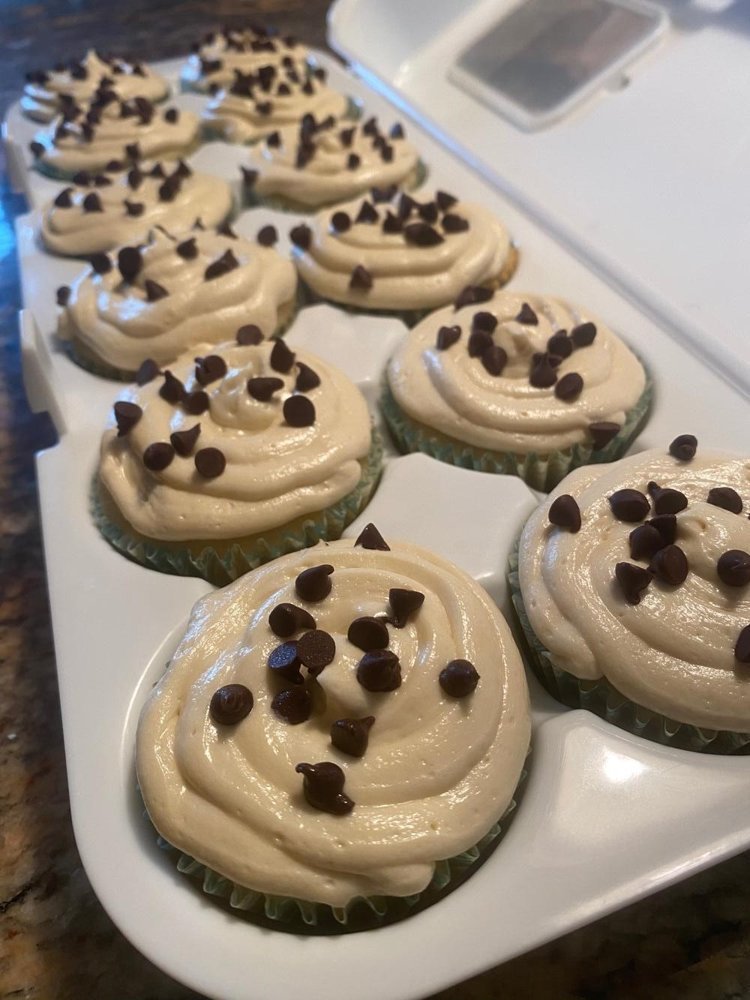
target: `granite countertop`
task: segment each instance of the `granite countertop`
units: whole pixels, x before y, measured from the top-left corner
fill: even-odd
[[[111,923],[89,885],[76,850],[70,820],[54,658],[36,499],[34,452],[55,443],[49,418],[30,414],[23,395],[16,323],[19,294],[12,223],[24,201],[11,193],[3,171],[0,192],[0,794],[0,1000],[10,997],[109,1000],[186,1000],[197,995],[169,979],[138,954]],[[577,998],[706,1000],[750,997],[750,854],[745,854],[440,995],[458,1000],[530,1000]],[[18,95],[24,72],[81,52],[83,40],[106,49],[124,49],[148,60],[182,55],[196,36],[223,23],[240,24],[245,18],[268,19],[312,44],[324,46],[326,0],[266,0],[262,2],[141,0],[115,5],[103,0],[56,0],[46,3],[6,0],[2,5],[4,57],[0,72],[0,111]]]

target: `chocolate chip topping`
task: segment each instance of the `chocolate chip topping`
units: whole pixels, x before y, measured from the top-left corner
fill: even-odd
[[[655,515],[662,515],[675,514],[685,509],[688,505],[687,497],[681,492],[675,489],[669,488],[660,488],[656,483],[648,483],[648,489],[653,501],[653,507]]]
[[[256,183],[258,176],[258,171],[241,166],[241,169],[243,177],[243,183],[245,187],[252,188]],[[269,140],[265,141],[270,145]]]
[[[390,551],[390,548],[378,530],[373,523],[368,523],[354,542],[354,546],[360,546],[365,549],[371,550]]]
[[[298,596],[303,600],[313,603],[321,601],[327,597],[332,588],[331,574],[335,571],[331,564],[321,564],[302,571],[295,580],[295,589]]]
[[[194,460],[195,467],[198,473],[203,477],[207,479],[216,478],[224,472],[226,465],[226,459],[223,453],[218,448],[212,447],[201,448],[195,455]]]
[[[251,397],[261,402],[268,402],[272,397],[274,393],[284,388],[284,381],[275,377],[254,377],[247,380],[247,391]]]
[[[650,572],[643,568],[627,562],[619,562],[615,568],[615,577],[627,602],[633,605],[640,604],[642,593],[648,586],[652,578]]]
[[[586,322],[575,327],[571,331],[570,336],[576,348],[581,348],[591,345],[596,337],[597,329],[594,323],[590,322]]]
[[[554,392],[556,397],[565,402],[569,402],[573,401],[579,397],[584,385],[583,379],[581,375],[575,372],[571,372],[566,374],[556,383]]]
[[[244,685],[235,683],[226,685],[218,689],[212,696],[209,707],[210,716],[215,723],[222,725],[233,725],[238,723],[248,716],[253,707],[253,696],[250,690]]]
[[[296,725],[306,722],[312,714],[313,701],[310,692],[303,685],[279,692],[271,701],[271,708],[282,720],[291,725]]]
[[[572,341],[563,330],[557,332],[547,340],[546,348],[548,353],[564,359],[568,357],[572,354],[574,345]]]
[[[260,344],[264,339],[261,329],[255,324],[246,324],[238,329],[236,335],[236,341],[241,346],[254,346]]]
[[[277,339],[274,343],[270,356],[270,365],[272,369],[283,374],[287,374],[291,369],[295,362],[296,356],[282,339]]]
[[[35,159],[39,158],[44,154],[45,148],[43,144],[37,141],[33,141],[29,143],[29,147],[30,151]]]
[[[517,322],[527,325],[538,325],[538,317],[536,313],[528,303],[524,302],[522,305],[521,309],[515,318]]]
[[[200,433],[200,424],[198,423],[191,428],[186,430],[173,432],[170,436],[170,441],[177,454],[182,457],[187,457],[192,453]]]
[[[536,388],[549,388],[557,382],[556,364],[553,362],[553,358],[546,353],[542,353],[533,359],[529,375],[529,381],[532,386]]]
[[[222,276],[237,268],[239,264],[231,249],[227,249],[225,253],[206,268],[204,274],[204,279],[208,281]]]
[[[439,678],[440,685],[444,692],[451,697],[456,699],[465,697],[471,694],[477,687],[480,677],[474,666],[469,661],[462,659],[457,659],[449,662],[440,673]]]
[[[347,232],[351,227],[351,218],[345,211],[335,211],[331,217],[331,227],[336,232]]]
[[[114,414],[118,430],[118,437],[124,436],[137,424],[141,417],[143,412],[140,406],[134,403],[127,401],[119,401],[114,404]]]
[[[256,240],[261,246],[268,247],[274,246],[278,240],[278,233],[276,227],[270,224],[262,227],[257,233]]]
[[[301,224],[292,228],[289,233],[290,240],[295,246],[304,251],[309,249],[312,239],[312,231],[306,224]]]
[[[389,645],[389,634],[385,622],[370,616],[363,616],[352,621],[348,629],[347,638],[355,646],[365,652],[384,649]]]
[[[461,338],[461,330],[460,326],[441,326],[437,333],[436,346],[438,350],[447,350]]]
[[[173,404],[177,404],[184,399],[186,394],[184,386],[182,382],[174,376],[170,370],[167,370],[163,373],[164,381],[159,391],[159,395],[166,401]]]
[[[371,692],[389,692],[397,689],[401,684],[402,680],[400,663],[397,655],[388,649],[368,651],[360,661],[357,668],[357,679],[361,686]]]
[[[142,266],[142,256],[140,250],[136,247],[124,247],[119,250],[117,259],[118,267],[124,281],[132,284],[140,271]]]
[[[144,452],[143,457],[143,463],[145,467],[151,471],[156,472],[162,471],[170,465],[174,458],[175,454],[175,450],[171,444],[167,442],[157,442],[149,445]]]
[[[235,240],[238,238],[236,233],[228,220],[225,220],[216,227],[217,234],[222,235]]]
[[[661,549],[654,555],[649,568],[656,578],[665,583],[674,586],[679,586],[685,581],[689,568],[687,558],[683,550],[676,545],[672,544]]]
[[[148,302],[154,302],[168,296],[169,294],[168,290],[152,279],[145,279],[145,289]]]
[[[209,355],[202,358],[196,359],[196,365],[195,374],[196,380],[201,386],[205,386],[226,376],[228,371],[227,364],[221,356],[217,355]]]
[[[301,665],[298,654],[298,643],[294,640],[290,640],[279,645],[272,650],[267,659],[267,667],[275,674],[296,684],[301,684],[303,680],[300,671]]]
[[[750,625],[746,625],[741,631],[736,643],[734,653],[737,661],[744,664],[750,663]]]
[[[179,112],[177,108],[169,108],[164,114],[164,118],[167,123],[173,124],[177,122],[179,118]]]
[[[90,263],[94,272],[102,276],[112,270],[113,265],[111,260],[107,253],[95,253],[90,258]]]
[[[470,228],[468,220],[456,214],[449,213],[444,216],[441,223],[444,233],[453,234],[466,231]]]
[[[360,719],[352,719],[346,718],[337,720],[331,725],[330,734],[331,742],[336,749],[350,756],[359,757],[364,756],[368,746],[370,730],[375,721],[375,716],[368,716]]]
[[[90,192],[83,200],[82,206],[84,211],[89,213],[94,212],[103,212],[103,208],[101,200],[99,196],[96,192]]]
[[[349,283],[349,287],[352,289],[367,291],[371,289],[373,285],[373,278],[367,269],[362,265],[358,265],[352,270]]]
[[[343,791],[345,779],[344,773],[339,766],[331,762],[322,762],[317,764],[299,763],[294,770],[303,775],[303,793],[308,804],[316,809],[336,815],[345,815],[352,811],[355,804]]]
[[[336,647],[333,637],[326,631],[315,628],[304,633],[297,642],[297,654],[300,661],[308,670],[312,676],[317,676],[335,659]]]
[[[391,612],[391,623],[398,629],[405,627],[411,616],[421,608],[424,602],[425,595],[419,591],[403,588],[390,588],[389,593],[389,601]]]
[[[377,211],[374,207],[368,200],[364,200],[362,203],[355,219],[356,224],[376,224],[379,220],[379,216]]]
[[[350,153],[347,157],[346,165],[347,169],[352,170],[358,169],[361,164],[361,159],[359,155],[355,153]]]
[[[69,208],[72,204],[71,192],[73,188],[64,188],[54,200],[54,205],[60,208]]]
[[[646,523],[656,529],[662,537],[665,545],[675,543],[677,524],[675,515],[659,515],[648,520]]]
[[[135,377],[136,383],[140,386],[148,384],[161,373],[159,367],[153,359],[145,359],[139,367]]]
[[[632,489],[621,489],[612,494],[608,499],[613,514],[618,520],[633,523],[641,521],[650,513],[650,507],[648,498],[638,490]]]
[[[458,199],[450,194],[440,190],[436,192],[435,200],[441,212],[446,212],[458,202]]]
[[[444,242],[444,238],[431,226],[423,221],[418,223],[410,223],[404,227],[404,236],[407,242],[420,247],[432,247]]]
[[[287,398],[284,402],[282,408],[283,415],[287,424],[292,427],[299,428],[311,426],[315,423],[316,415],[315,407],[312,401],[304,395],[299,395],[295,394]]]
[[[733,549],[725,552],[719,557],[717,564],[717,572],[720,580],[725,584],[732,587],[741,587],[750,583],[750,554],[742,550]]]
[[[312,615],[305,609],[291,603],[285,602],[274,607],[269,616],[269,626],[276,636],[280,638],[286,638],[303,629],[316,629],[316,622]]]
[[[439,211],[436,202],[430,201],[420,205],[416,204],[418,214],[423,221],[433,225],[437,222],[439,215]]]
[[[717,487],[710,489],[708,494],[707,501],[710,504],[726,510],[732,513],[737,514],[741,513],[743,508],[743,503],[741,498],[737,492],[732,488],[728,487]]]
[[[696,453],[698,441],[695,436],[688,434],[683,434],[675,438],[669,445],[669,454],[681,461],[686,462],[692,460]]]
[[[474,329],[469,336],[467,347],[469,357],[475,358],[481,357],[486,350],[493,346],[493,342],[491,334],[485,330],[481,329]]]
[[[196,416],[200,415],[208,410],[210,405],[207,393],[201,390],[186,393],[181,402],[183,408],[188,414]]]
[[[507,363],[507,353],[500,345],[492,344],[481,354],[481,362],[486,371],[491,375],[496,377],[501,375]]]
[[[56,291],[56,301],[58,306],[63,307],[67,305],[71,294],[71,287],[64,285],[58,287]]]
[[[579,506],[574,497],[568,494],[562,494],[553,501],[549,509],[548,517],[551,524],[574,533],[578,532],[581,527],[581,515]]]
[[[632,530],[629,536],[630,557],[635,560],[649,560],[667,544],[658,530],[652,524],[644,523]]]
[[[382,225],[382,229],[384,233],[396,234],[402,232],[403,228],[403,222],[395,215],[392,212],[388,211],[385,219]]]
[[[592,439],[592,450],[598,451],[604,448],[619,433],[621,426],[613,422],[605,421],[602,421],[589,424],[588,429]]]

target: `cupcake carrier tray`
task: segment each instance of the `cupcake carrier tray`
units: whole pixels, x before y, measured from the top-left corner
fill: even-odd
[[[476,875],[438,904],[391,927],[335,937],[296,937],[263,929],[225,912],[192,888],[154,841],[135,792],[134,733],[140,708],[179,640],[192,603],[211,588],[205,581],[161,575],[126,561],[101,538],[88,515],[88,491],[104,421],[120,387],[79,370],[55,343],[55,289],[78,273],[81,262],[48,256],[36,244],[37,207],[49,194],[50,182],[30,172],[21,145],[31,130],[12,108],[6,126],[16,178],[27,193],[31,211],[16,223],[24,300],[20,323],[26,389],[33,410],[51,412],[60,441],[36,458],[74,829],[83,862],[97,895],[119,928],[150,960],[190,987],[221,1000],[327,1000],[333,995],[356,995],[359,1000],[406,1000],[436,992],[750,847],[749,759],[712,757],[663,748],[621,731],[585,712],[561,708],[530,678],[534,719],[531,768],[523,800],[501,845]],[[485,180],[364,83],[321,54],[333,84],[362,99],[367,112],[403,120],[431,169],[430,183],[481,202],[506,221],[521,247],[521,265],[510,287],[555,293],[585,304],[624,336],[647,362],[658,388],[652,418],[635,447],[665,446],[677,433],[696,432],[702,445],[746,451],[747,398],[593,272]],[[514,538],[537,500],[520,480],[456,469],[420,455],[391,456],[374,499],[347,535],[373,520],[387,538],[404,538],[429,546],[460,565],[483,584],[506,612],[505,566]],[[324,304],[302,309],[287,339],[338,364],[361,386],[373,410],[384,363],[405,330],[397,320],[348,315]],[[243,150],[214,142],[190,159],[234,179]],[[248,236],[270,220],[285,234],[295,217],[258,208],[240,214],[235,228]],[[176,78],[174,62],[163,68]]]

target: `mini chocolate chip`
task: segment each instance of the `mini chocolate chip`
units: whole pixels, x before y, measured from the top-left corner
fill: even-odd
[[[327,666],[334,660],[336,652],[335,640],[328,632],[315,628],[304,633],[297,642],[298,659],[308,670],[312,676],[317,677],[322,671]]]
[[[286,422],[290,426],[298,428],[311,426],[315,423],[316,415],[315,407],[311,400],[305,396],[295,394],[287,398],[284,402],[282,408],[283,415]]]
[[[300,598],[309,602],[320,602],[330,593],[332,586],[331,575],[334,571],[334,567],[329,564],[321,564],[302,571],[295,580],[295,591]]]
[[[184,179],[192,176],[193,172],[186,162],[180,159],[174,172],[173,175],[179,178]]]
[[[743,508],[743,502],[739,495],[733,488],[727,487],[715,487],[710,490],[706,501],[710,504],[726,510],[732,513],[737,514],[741,513]]]
[[[438,206],[435,201],[430,201],[417,206],[417,210],[420,217],[423,221],[433,225],[437,222],[439,214]]]
[[[170,370],[166,370],[163,374],[164,378],[164,382],[160,388],[159,395],[166,401],[173,404],[177,404],[183,400],[186,394],[185,388],[182,382],[174,376]]]
[[[158,189],[158,196],[161,201],[169,202],[173,201],[176,196],[179,192],[181,185],[181,181],[178,176],[172,175],[164,180]]]
[[[717,572],[720,580],[728,586],[740,587],[750,583],[750,554],[742,550],[733,549],[725,552],[719,557],[717,564]]]
[[[653,490],[649,488],[649,492],[652,498],[654,513],[658,515],[675,514],[685,509],[688,505],[687,497],[681,492],[675,489],[669,488],[661,488],[657,486]]]
[[[640,603],[642,593],[648,586],[652,578],[650,572],[643,568],[627,562],[619,562],[615,568],[615,577],[627,602],[633,605]]]
[[[312,615],[305,609],[291,603],[286,602],[276,605],[269,615],[269,626],[276,636],[287,639],[297,631],[304,629],[316,629],[316,622]]]
[[[225,220],[216,227],[217,234],[222,235],[235,240],[238,238],[236,233],[228,220]]]
[[[425,595],[419,591],[403,588],[390,588],[389,593],[389,601],[391,612],[391,623],[398,629],[405,627],[410,617],[420,609],[424,603]]]
[[[460,326],[441,326],[437,333],[436,345],[437,349],[442,351],[448,349],[460,339],[461,334],[461,330]]]
[[[596,337],[597,329],[594,323],[590,322],[585,322],[571,329],[570,336],[576,349],[591,345]]]
[[[124,247],[119,250],[117,259],[118,267],[124,281],[128,283],[132,284],[140,271],[142,266],[142,256],[140,250],[136,247]]]
[[[347,635],[348,641],[365,652],[386,648],[389,643],[389,635],[386,623],[369,615],[357,618],[351,622]]]
[[[256,183],[258,176],[258,171],[241,166],[241,169],[243,177],[243,183],[246,188],[252,188]]]
[[[255,107],[256,112],[260,115],[265,117],[270,115],[273,109],[273,103],[270,101],[264,101],[260,102],[256,102]]]
[[[182,406],[186,413],[195,416],[200,415],[208,410],[210,405],[208,394],[201,390],[199,390],[184,394],[182,401]]]
[[[141,159],[141,152],[139,144],[136,142],[131,144],[127,144],[124,148],[124,154],[126,159],[134,161]]]
[[[581,529],[581,515],[579,506],[573,495],[563,494],[553,500],[548,512],[548,517],[551,524],[569,531],[576,534]]]
[[[91,174],[87,171],[78,171],[73,177],[73,181],[76,185],[81,186],[89,186],[91,182]]]
[[[649,560],[667,544],[660,533],[653,525],[646,523],[638,526],[630,532],[629,537],[630,557],[635,560]]]
[[[118,430],[118,438],[126,435],[137,424],[141,417],[143,412],[140,406],[134,403],[127,401],[119,401],[114,404],[114,414]]]
[[[33,141],[29,143],[29,147],[30,151],[35,159],[37,159],[41,157],[45,151],[45,148],[43,144],[37,141]]]
[[[283,374],[288,373],[291,369],[295,362],[296,356],[282,339],[277,339],[274,343],[270,356],[270,365],[272,369]]]
[[[103,208],[101,200],[99,196],[96,192],[90,192],[83,200],[82,206],[84,211],[88,213],[95,212],[103,212]]]
[[[168,296],[169,294],[168,290],[152,279],[145,279],[145,288],[148,302],[154,302]]]
[[[662,538],[665,545],[674,543],[676,536],[677,523],[675,515],[659,515],[648,520],[646,523],[656,529]]]
[[[228,371],[227,364],[221,356],[217,355],[209,355],[202,358],[196,359],[195,379],[203,387],[226,376]]]
[[[336,815],[345,815],[352,811],[355,804],[343,791],[345,778],[344,773],[338,765],[330,762],[323,762],[315,764],[299,763],[294,770],[303,775],[303,793],[308,804],[316,809]]]
[[[214,261],[205,269],[204,278],[207,281],[215,279],[224,275],[237,268],[239,264],[231,249],[227,249],[218,259]]]
[[[497,327],[498,321],[493,313],[486,311],[478,311],[473,315],[471,325],[473,330],[481,330],[491,334]]]
[[[198,254],[198,249],[195,237],[191,237],[176,245],[176,253],[182,258],[186,260],[191,260],[196,258]]]
[[[162,471],[168,467],[174,459],[175,451],[172,445],[167,442],[156,442],[148,446],[145,450],[143,456],[143,463],[145,467],[151,471],[157,472]]]
[[[544,352],[533,360],[529,376],[529,381],[532,386],[536,388],[548,388],[554,385],[557,381],[556,364],[553,364],[552,358]]]
[[[575,400],[580,394],[583,388],[583,379],[578,373],[572,372],[563,376],[557,383],[555,387],[555,395],[561,400],[566,402]]]
[[[361,204],[361,205],[355,220],[356,224],[376,224],[379,220],[379,215],[372,203],[365,199]]]
[[[262,246],[267,247],[272,247],[278,242],[278,233],[275,226],[268,224],[270,225],[263,226],[258,232],[256,238],[257,242]]]
[[[212,696],[209,707],[210,716],[214,722],[220,725],[233,725],[238,723],[248,716],[253,707],[253,695],[245,685],[235,683],[226,685],[218,689]]]
[[[331,217],[331,226],[335,232],[346,232],[351,226],[351,220],[348,214],[343,211],[336,211]]]
[[[388,211],[385,219],[382,225],[382,229],[384,233],[397,234],[402,232],[403,228],[403,222],[395,215],[392,212]]]
[[[69,208],[72,204],[71,194],[72,188],[69,187],[62,190],[54,200],[55,205],[60,208]]]
[[[433,227],[428,224],[423,222],[411,223],[404,227],[404,236],[407,242],[422,247],[432,247],[444,242],[443,238]]]
[[[462,659],[457,659],[449,662],[440,673],[439,678],[440,686],[447,695],[456,699],[465,697],[471,694],[477,687],[480,677],[474,666],[469,661]]]
[[[298,373],[295,383],[295,390],[299,392],[308,392],[322,384],[320,378],[314,370],[303,362],[297,362]]]
[[[592,450],[597,451],[601,450],[615,438],[621,429],[621,425],[613,422],[605,421],[590,423],[588,429],[590,435],[592,439]]]
[[[357,668],[357,679],[361,686],[372,692],[387,692],[395,690],[401,685],[402,679],[400,662],[396,654],[388,649],[368,651],[360,661]]]
[[[688,434],[683,434],[675,438],[669,445],[669,454],[681,461],[690,461],[695,456],[698,442],[695,436]]]
[[[487,331],[482,329],[474,329],[469,337],[467,347],[469,358],[481,357],[487,350],[493,346],[493,342],[491,334]]]
[[[657,552],[652,559],[649,569],[657,579],[672,586],[680,586],[685,580],[689,571],[688,561],[683,550],[676,545],[668,545]]]
[[[212,447],[201,448],[195,455],[194,460],[195,467],[197,471],[203,478],[210,479],[216,478],[224,472],[226,465],[226,459],[224,455],[218,448]]]
[[[200,433],[200,424],[198,423],[191,428],[186,430],[173,432],[170,436],[171,443],[177,454],[183,457],[187,457],[192,453]]]
[[[340,719],[333,722],[330,731],[331,742],[336,749],[350,756],[363,757],[368,747],[370,729],[375,721],[375,717],[368,716],[360,719]]]
[[[346,165],[347,169],[354,170],[358,169],[361,164],[361,159],[359,155],[355,153],[350,153],[347,158]]]
[[[126,199],[123,203],[126,210],[126,214],[130,217],[140,217],[143,213],[145,209],[145,205],[143,203],[133,202]]]
[[[368,270],[363,265],[358,265],[352,270],[348,287],[355,289],[366,291],[371,289],[373,285],[373,279]]]
[[[608,499],[612,513],[618,520],[633,523],[641,521],[650,513],[650,506],[648,498],[638,490],[625,488],[614,492]]]
[[[169,108],[164,114],[164,119],[169,123],[173,124],[177,122],[179,118],[179,112],[177,108]]]
[[[481,362],[487,372],[491,375],[496,377],[501,375],[507,363],[507,353],[500,345],[492,344],[481,354]]]
[[[452,213],[444,215],[441,223],[443,229],[446,233],[453,234],[469,230],[469,223],[467,219]]]
[[[354,542],[354,546],[360,546],[365,549],[371,550],[390,551],[390,548],[378,530],[373,523],[368,523]]]
[[[290,240],[295,246],[304,251],[308,250],[312,241],[312,230],[306,224],[301,224],[292,228],[289,233]]]
[[[139,367],[135,377],[136,383],[140,386],[148,384],[161,373],[159,367],[153,359],[145,359]]]
[[[247,324],[238,329],[236,335],[236,341],[241,346],[254,346],[260,344],[264,339],[261,329],[255,324]]]
[[[458,202],[457,198],[443,191],[437,191],[436,194],[435,199],[441,212],[446,212]]]
[[[746,625],[741,631],[735,646],[734,654],[737,661],[744,664],[750,662],[750,625]]]
[[[116,173],[122,171],[124,167],[124,165],[122,161],[115,159],[108,161],[105,168],[109,173]]]
[[[538,317],[536,313],[528,303],[524,302],[521,309],[516,317],[515,316],[516,321],[525,325],[538,325]]]
[[[274,697],[271,703],[271,708],[282,720],[291,725],[296,725],[306,722],[312,714],[313,701],[310,693],[303,685],[283,690]]]
[[[63,307],[67,305],[71,294],[71,287],[63,285],[58,287],[56,291],[56,301],[58,306]]]
[[[267,136],[265,140],[266,145],[270,148],[279,148],[282,143],[281,135],[278,131],[274,131]]]
[[[253,377],[247,380],[247,390],[250,396],[260,402],[266,402],[270,401],[274,393],[284,388],[284,381],[275,377]]]
[[[301,664],[298,655],[297,640],[290,640],[275,647],[268,656],[267,663],[268,668],[276,675],[296,684],[304,683],[300,671]]]

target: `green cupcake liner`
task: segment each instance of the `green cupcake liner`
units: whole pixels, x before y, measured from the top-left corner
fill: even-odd
[[[228,142],[222,128],[208,120],[203,120],[201,124],[201,134],[204,142],[217,141],[223,141]],[[362,103],[348,95],[346,109],[339,117],[346,120],[357,120],[362,116],[363,110]],[[266,137],[269,133],[265,133],[241,143],[233,143],[237,145],[244,145],[251,146],[256,144]]]
[[[647,418],[653,395],[653,382],[647,373],[646,385],[639,399],[630,411],[619,433],[603,448],[596,450],[586,442],[547,455],[504,453],[481,449],[451,438],[411,419],[397,404],[386,381],[380,400],[380,407],[395,443],[403,453],[423,452],[442,462],[477,471],[518,476],[533,488],[543,492],[551,491],[571,470],[583,465],[612,462],[622,456],[640,432]]]
[[[382,465],[382,442],[374,429],[371,446],[362,468],[362,477],[354,490],[326,509],[260,535],[228,541],[221,545],[209,540],[198,540],[168,547],[156,540],[138,534],[107,508],[114,508],[114,503],[102,497],[97,476],[93,480],[90,501],[91,513],[100,532],[110,544],[128,558],[151,569],[175,575],[202,577],[217,586],[223,586],[258,566],[282,555],[315,545],[320,541],[337,539],[368,503],[379,479]]]
[[[701,728],[669,718],[628,699],[604,677],[597,680],[582,680],[553,663],[551,653],[541,642],[534,631],[527,614],[521,590],[518,569],[518,541],[509,559],[508,580],[512,604],[526,644],[529,662],[536,676],[548,692],[557,700],[570,708],[587,710],[621,729],[659,744],[680,749],[720,755],[750,754],[750,734]]]

